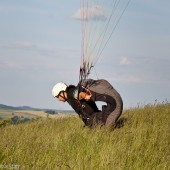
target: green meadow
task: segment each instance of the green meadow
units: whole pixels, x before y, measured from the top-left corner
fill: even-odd
[[[117,126],[114,130],[110,130],[103,127],[95,127],[93,130],[83,126],[83,124],[77,115],[60,116],[54,119],[49,117],[36,119],[26,123],[22,123],[14,125],[8,125],[0,127],[0,169],[10,169],[33,170],[95,170],[170,170],[170,103],[163,104],[147,105],[142,107],[138,107],[125,110],[120,118]]]

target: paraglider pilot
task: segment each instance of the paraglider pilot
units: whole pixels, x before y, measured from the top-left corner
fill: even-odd
[[[116,122],[120,116],[122,112],[123,108],[123,104],[122,99],[120,95],[113,87],[108,81],[102,79],[98,80],[89,79],[85,79],[85,80],[80,81],[78,85],[77,86],[71,85],[67,86],[66,84],[62,82],[58,83],[53,87],[52,92],[53,97],[57,98],[60,101],[65,102],[67,101],[84,122],[85,126],[93,127],[96,125],[103,125],[109,128],[113,128],[116,126]],[[104,102],[107,104],[102,106],[102,110],[99,110],[95,102],[98,101]]]

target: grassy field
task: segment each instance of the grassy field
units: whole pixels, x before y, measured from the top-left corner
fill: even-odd
[[[31,119],[42,118],[42,117],[45,118],[55,118],[53,119],[65,116],[65,114],[64,113],[52,114],[54,115],[50,114],[49,114],[44,111],[28,110],[8,110],[0,109],[0,120],[3,120],[10,119],[15,116],[19,117],[20,118],[27,118],[31,120]]]
[[[32,110],[34,111],[26,110],[6,110],[0,109],[0,118],[3,119],[8,119],[13,117],[16,116],[23,117],[21,116],[28,118],[32,119],[30,118],[43,117],[47,117],[47,113],[46,113],[43,111],[36,111]]]
[[[0,169],[7,169],[36,170],[61,170],[65,170],[69,169],[78,170],[169,170],[170,168],[170,109],[170,104],[164,104],[158,105],[147,106],[125,110],[120,118],[121,126],[113,131],[110,131],[104,128],[97,127],[93,129],[84,128],[82,122],[78,117],[73,115],[61,117],[57,119],[52,119],[48,118],[35,120],[30,122],[16,125],[12,125],[0,128]]]

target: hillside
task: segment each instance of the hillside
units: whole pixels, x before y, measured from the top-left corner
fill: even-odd
[[[37,169],[43,169],[47,170],[60,169],[64,170],[69,169],[77,170],[82,169],[87,170],[91,169],[104,170],[152,170],[150,169],[159,170],[170,170],[170,135],[169,137],[170,126],[169,122],[170,118],[170,104],[158,104],[156,105],[149,105],[139,108],[133,108],[124,111],[119,121],[119,126],[114,131],[110,131],[104,128],[97,127],[93,129],[83,128],[83,124],[78,117],[79,116],[71,115],[56,119],[48,119],[50,118],[34,120],[28,123],[4,127],[0,128],[0,165],[3,166],[7,165],[9,170],[11,165],[12,165],[24,170]]]
[[[0,104],[0,109],[7,110],[41,110],[41,109],[29,107],[30,106],[17,106],[19,107],[10,106],[2,104]]]
[[[28,106],[17,106],[17,107],[5,105],[4,104],[0,104],[0,110],[22,110],[37,111],[54,111],[55,113],[55,111],[59,113],[75,113],[75,111],[73,110],[60,110],[45,108],[35,108]]]
[[[0,109],[7,110],[17,110],[17,108],[12,106],[8,106],[6,105],[0,104]]]

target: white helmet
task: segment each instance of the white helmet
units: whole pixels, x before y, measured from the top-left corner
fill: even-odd
[[[67,87],[67,85],[65,83],[61,82],[59,83],[58,83],[53,87],[52,92],[53,97],[54,97],[58,96],[61,91],[65,91]]]

